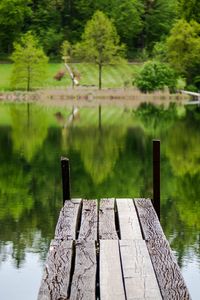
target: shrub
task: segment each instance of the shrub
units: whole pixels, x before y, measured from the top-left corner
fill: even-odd
[[[151,92],[157,90],[162,90],[166,87],[168,87],[170,91],[170,92],[174,91],[176,86],[177,80],[177,76],[174,70],[170,67],[167,64],[156,61],[150,61],[146,62],[134,81],[134,84],[143,92]]]

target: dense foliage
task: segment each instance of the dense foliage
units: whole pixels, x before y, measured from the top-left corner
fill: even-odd
[[[33,87],[37,87],[44,80],[45,76],[48,59],[41,48],[39,47],[37,39],[28,31],[21,39],[19,43],[14,43],[14,51],[12,55],[12,59],[14,63],[12,74],[11,81],[12,88],[16,88],[25,89],[29,92]]]
[[[199,74],[200,66],[200,24],[193,20],[189,22],[183,19],[181,19],[176,23],[171,31],[171,35],[167,38],[167,53],[168,59],[172,66],[181,74],[186,77],[187,84],[193,84],[200,88],[200,78]]]
[[[37,37],[46,55],[53,59],[60,59],[60,47],[66,39],[73,46],[80,43],[87,25],[91,21],[92,17],[97,11],[101,11],[112,23],[116,30],[116,36],[119,35],[119,43],[125,44],[128,59],[146,60],[153,57],[162,61],[168,62],[175,68],[179,75],[185,77],[188,85],[194,85],[198,90],[200,86],[199,68],[200,10],[199,0],[126,0],[122,1],[118,0],[112,0],[108,1],[104,0],[37,0],[1,0],[0,5],[0,58],[9,58],[14,49],[14,42],[18,42],[22,35],[30,31]]]
[[[157,0],[153,1],[147,0],[124,0],[126,1],[114,0],[109,1],[103,0],[61,0],[57,1],[53,0],[1,0],[0,5],[0,53],[5,55],[12,53],[12,43],[22,34],[30,30],[38,36],[45,51],[48,55],[52,56],[58,55],[60,46],[64,40],[68,40],[73,44],[80,40],[82,34],[87,21],[90,20],[95,11],[100,10],[112,19],[122,42],[127,44],[128,52],[131,57],[138,49],[145,48],[151,49],[155,42],[160,40],[164,36],[168,34],[174,21],[178,14],[177,4],[178,0]]]
[[[114,62],[118,62],[121,57],[123,50],[123,46],[119,46],[119,37],[114,26],[111,21],[107,18],[105,14],[98,10],[93,16],[91,20],[86,24],[82,38],[82,41],[76,45],[75,51],[77,55],[87,61],[92,62],[98,65],[99,73],[99,90],[102,86],[102,69],[103,65],[108,64]]]
[[[143,92],[151,92],[157,90],[161,90],[167,87],[171,90],[169,91],[174,91],[174,90],[176,86],[177,77],[173,69],[170,68],[167,64],[155,61],[150,61],[146,63],[145,63],[143,67],[137,76],[134,83],[135,83],[138,88]]]

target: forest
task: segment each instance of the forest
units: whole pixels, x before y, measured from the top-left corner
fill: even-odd
[[[75,45],[80,42],[83,37],[85,27],[96,11],[101,11],[109,18],[115,28],[121,44],[124,46],[125,57],[130,61],[146,61],[152,58],[171,65],[177,73],[186,79],[186,82],[190,89],[200,88],[200,77],[198,71],[200,67],[200,2],[197,0],[129,0],[113,0],[109,1],[101,0],[39,0],[1,0],[0,7],[0,60],[4,61],[10,58],[14,48],[14,42],[18,42],[23,35],[29,32],[36,36],[46,55],[53,61],[60,59],[60,49],[64,41],[68,41],[71,45]],[[77,57],[71,57],[73,61]]]

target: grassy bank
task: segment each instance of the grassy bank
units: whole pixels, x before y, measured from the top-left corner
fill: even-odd
[[[103,69],[103,77],[102,79],[103,87],[108,88],[124,87],[125,84],[131,85],[133,79],[135,75],[139,70],[140,66],[133,64],[121,64],[123,65],[105,66]],[[80,73],[81,77],[80,84],[88,86],[92,85],[97,86],[98,84],[98,69],[96,65],[85,63],[78,63],[76,64],[72,64],[72,67]],[[71,86],[71,81],[68,74],[60,81],[57,81],[53,78],[58,71],[65,69],[63,64],[51,63],[48,66],[47,74],[48,74],[46,81],[44,82],[42,86],[38,86],[38,88],[47,88],[49,89],[62,87]],[[12,70],[12,64],[0,64],[0,91],[6,91],[10,90],[10,78]]]

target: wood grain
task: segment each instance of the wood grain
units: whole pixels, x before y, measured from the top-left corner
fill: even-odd
[[[139,222],[135,207],[133,201],[133,199],[116,199],[118,216],[119,221],[120,233],[121,239],[142,239],[142,235]]]
[[[96,267],[97,269],[96,254],[95,241],[85,241],[81,240],[76,242],[76,255],[74,275],[73,276],[71,286],[70,300],[96,300]]]
[[[146,244],[144,240],[132,240],[120,240],[120,248],[124,280],[127,300],[137,299],[160,300],[162,299],[156,277],[147,248]]]
[[[100,240],[100,299],[103,300],[125,300],[125,293],[123,283],[121,266],[119,248],[119,241],[117,240]]]
[[[191,299],[182,275],[180,269],[167,241],[162,229],[160,223],[153,207],[150,200],[146,199],[135,199],[135,203],[139,216],[144,236],[147,242],[147,246],[158,281],[163,299],[169,300],[170,299],[182,299],[186,300]]]
[[[81,206],[81,199],[74,199],[70,200],[66,200],[64,205],[62,209],[61,210],[57,224],[55,232],[55,239],[61,239],[72,240],[76,239],[76,235],[78,220],[79,215]]]
[[[87,241],[92,240],[97,240],[97,200],[83,200],[82,214],[81,217],[81,224],[78,238],[81,239],[83,239]]]
[[[113,239],[118,239],[118,236],[116,231],[115,220],[115,209],[114,211],[115,203],[115,199],[113,198],[109,199],[102,199],[100,200],[99,217],[99,239],[108,239],[106,240]]]
[[[153,207],[152,203],[150,199],[134,199],[134,203],[135,203],[139,218],[142,225],[142,229],[144,236],[145,240],[158,239],[163,237],[164,233],[162,229],[158,218]]]
[[[50,300],[67,299],[68,295],[68,292],[70,276],[72,257],[73,245],[73,241],[53,240],[50,245],[49,251],[45,265],[44,273],[41,284],[37,300]]]

